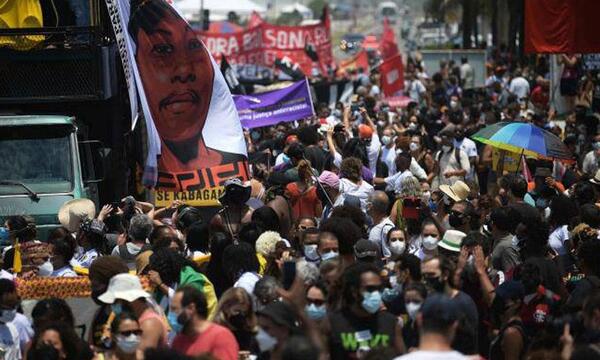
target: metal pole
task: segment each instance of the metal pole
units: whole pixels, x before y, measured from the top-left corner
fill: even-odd
[[[200,30],[203,30],[204,19],[203,19],[204,1],[205,0],[200,0],[200,9],[199,18],[200,26]]]

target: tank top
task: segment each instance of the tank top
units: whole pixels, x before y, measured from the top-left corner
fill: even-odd
[[[489,360],[503,360],[505,357],[502,347],[502,343],[505,331],[510,327],[512,327],[518,330],[523,338],[523,348],[520,354],[519,358],[522,359],[527,349],[527,338],[524,330],[522,321],[518,320],[513,320],[508,323],[504,326],[501,329],[498,336],[490,343],[490,349]]]
[[[165,348],[167,345],[168,325],[167,327],[166,319],[160,315],[150,308],[147,308],[142,314],[139,318],[140,325],[145,321],[151,319],[157,319],[161,324],[163,329],[160,341]]]
[[[394,343],[397,320],[394,316],[386,311],[381,311],[367,318],[360,318],[356,316],[349,310],[342,310],[330,314],[329,319],[331,326],[331,331],[329,341],[329,345],[331,352],[331,359],[357,359],[363,354],[373,349],[387,347],[392,347]]]

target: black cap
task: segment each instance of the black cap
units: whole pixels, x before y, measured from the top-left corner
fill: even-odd
[[[448,296],[444,294],[432,294],[427,297],[421,309],[421,312],[424,319],[436,319],[451,323],[458,320],[460,315],[460,310],[456,302]]]
[[[361,239],[354,246],[354,252],[357,259],[362,259],[371,257],[372,258],[377,258],[379,248],[377,244],[369,240]]]
[[[258,311],[256,315],[266,317],[272,320],[276,324],[280,326],[284,326],[290,330],[293,330],[299,327],[299,322],[292,307],[286,303],[281,301],[278,301],[267,304],[263,309]]]

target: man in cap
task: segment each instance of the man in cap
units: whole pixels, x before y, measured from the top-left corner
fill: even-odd
[[[208,353],[217,359],[226,360],[238,360],[238,355],[239,347],[235,337],[231,331],[225,327],[214,323],[208,320],[208,310],[207,301],[203,293],[197,289],[187,286],[177,289],[173,298],[170,311],[176,315],[177,323],[174,327],[181,325],[181,332],[177,335],[173,341],[172,348],[183,354],[190,356],[197,356],[201,354]]]
[[[434,190],[438,188],[441,184],[451,185],[459,180],[464,181],[466,176],[470,171],[471,166],[467,154],[454,146],[454,140],[456,136],[456,126],[452,124],[448,124],[439,134],[441,141],[441,149],[435,155],[436,164],[434,171],[430,174],[430,178],[434,180],[433,185]]]
[[[417,316],[417,323],[420,329],[420,333],[419,346],[418,350],[402,356],[396,359],[403,360],[429,359],[452,360],[467,359],[467,357],[454,350],[451,345],[456,335],[459,324],[460,312],[453,300],[445,294],[435,294],[428,297],[423,304],[420,312]]]
[[[321,201],[323,205],[323,211],[321,219],[322,221],[328,218],[339,195],[339,179],[338,175],[330,171],[324,170],[318,178],[317,191],[317,195]]]
[[[375,264],[381,258],[380,251],[380,247],[375,243],[371,241],[364,239],[360,239],[354,246],[354,255],[357,262],[363,262]]]
[[[369,168],[374,175],[376,172],[376,168],[377,162],[381,148],[381,143],[377,131],[376,125],[372,121],[366,109],[364,108],[360,108],[359,111],[365,122],[364,124],[360,124],[358,127],[359,138],[361,142],[365,147],[368,156],[369,162]]]

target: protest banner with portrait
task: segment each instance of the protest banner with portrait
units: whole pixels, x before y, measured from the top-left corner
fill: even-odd
[[[243,180],[248,180],[246,145],[237,112],[228,87],[217,65],[199,36],[166,0],[118,0],[118,7],[120,23],[113,21],[114,31],[126,31],[127,55],[134,74],[148,134],[148,153],[144,173],[143,184],[157,190],[155,201],[157,205],[166,205],[178,199],[192,205],[216,205],[221,186],[228,178],[237,177]]]

